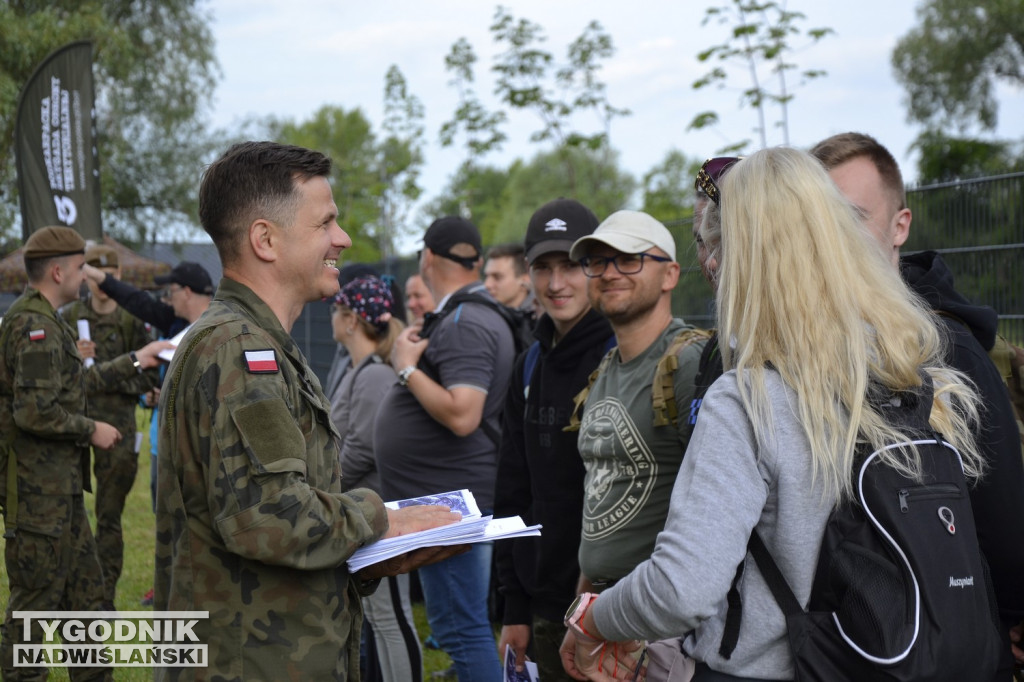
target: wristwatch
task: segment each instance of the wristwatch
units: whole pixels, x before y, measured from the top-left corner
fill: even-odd
[[[590,605],[595,601],[598,596],[596,593],[585,592],[577,596],[570,606],[565,615],[563,624],[577,635],[591,640],[595,639],[582,628],[582,621],[585,614]]]
[[[407,387],[410,376],[417,370],[417,366],[408,366],[398,371],[398,382],[400,386]]]
[[[136,353],[133,351],[129,351],[128,355],[129,355],[134,367],[139,374],[143,373],[142,372],[141,364],[137,357]]]

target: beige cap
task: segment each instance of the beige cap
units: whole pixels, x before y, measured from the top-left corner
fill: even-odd
[[[636,211],[620,210],[607,217],[596,229],[593,234],[582,237],[573,244],[570,253],[570,258],[577,260],[586,255],[586,251],[590,243],[597,242],[605,244],[623,253],[634,254],[642,253],[653,247],[659,248],[675,261],[676,254],[675,242],[669,230],[660,222],[648,214]]]

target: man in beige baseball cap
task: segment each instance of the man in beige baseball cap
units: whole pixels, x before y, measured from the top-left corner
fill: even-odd
[[[612,214],[601,223],[593,234],[582,237],[573,244],[570,255],[575,261],[585,255],[587,251],[595,242],[605,244],[623,253],[639,254],[652,249],[657,249],[671,260],[675,260],[676,248],[674,238],[665,226],[647,213],[627,210],[621,210]]]
[[[593,233],[575,240],[569,253],[587,275],[590,304],[610,321],[618,345],[602,362],[584,404],[579,428],[578,449],[585,468],[582,529],[579,551],[581,599],[588,600],[629,573],[650,555],[668,510],[670,492],[693,429],[686,414],[695,394],[694,380],[707,334],[672,316],[671,293],[678,282],[680,267],[675,261],[676,248],[673,237],[665,226],[646,213],[622,210],[610,215]],[[595,648],[578,628],[577,609],[571,609],[566,624],[569,628],[561,649],[564,667],[571,676],[582,679],[577,663]],[[677,653],[678,645],[668,641],[664,650]],[[678,368],[663,374],[660,368],[673,365]]]

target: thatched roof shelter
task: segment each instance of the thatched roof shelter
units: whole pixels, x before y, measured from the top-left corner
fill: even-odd
[[[109,236],[105,236],[103,242],[116,250],[121,268],[122,280],[140,289],[155,289],[154,277],[169,273],[172,266],[166,263],[142,257],[127,247],[121,244]],[[27,277],[24,266],[23,249],[22,246],[0,261],[0,292],[20,293],[27,284]]]

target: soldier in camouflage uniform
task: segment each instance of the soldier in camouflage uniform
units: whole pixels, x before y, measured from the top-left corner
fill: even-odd
[[[136,450],[136,407],[140,395],[157,385],[160,377],[155,370],[149,370],[105,390],[89,393],[87,416],[112,423],[122,435],[122,440],[107,452],[93,452],[94,471],[96,480],[95,503],[96,527],[95,541],[104,579],[104,602],[113,609],[116,585],[122,571],[124,547],[121,522],[126,498],[134,483],[138,468],[138,454]],[[154,339],[143,322],[120,307],[88,279],[89,297],[72,302],[61,309],[62,316],[76,332],[79,319],[89,322],[92,351],[89,355],[99,361],[109,360],[140,347]],[[86,263],[120,280],[120,269],[116,251],[105,244],[88,247],[85,255]]]
[[[218,248],[226,274],[210,306],[184,337],[166,374],[160,409],[155,609],[210,611],[194,630],[202,643],[208,644],[209,668],[155,669],[156,679],[291,680],[359,680],[360,597],[376,587],[375,577],[414,568],[419,562],[444,558],[450,550],[410,554],[401,564],[350,577],[345,562],[356,548],[381,538],[448,523],[459,518],[445,507],[408,507],[399,511],[385,510],[379,496],[365,488],[342,493],[339,457],[341,438],[333,426],[322,388],[288,332],[307,302],[335,295],[339,289],[335,260],[351,242],[336,222],[337,211],[327,178],[331,161],[317,152],[266,142],[235,145],[205,171],[200,190],[200,220]]]
[[[71,228],[49,227],[36,231],[26,242],[24,253],[29,286],[10,307],[0,329],[0,426],[3,442],[0,452],[0,501],[3,505],[10,598],[2,627],[0,662],[5,680],[45,680],[46,669],[13,667],[13,648],[15,644],[43,642],[42,630],[34,621],[29,640],[24,640],[22,623],[13,619],[14,610],[96,610],[102,604],[102,577],[83,501],[83,490],[89,489],[89,445],[106,451],[122,438],[113,425],[86,417],[86,392],[123,381],[158,363],[156,355],[167,343],[154,343],[128,355],[84,369],[71,328],[58,315],[57,308],[75,299],[83,280],[84,240]],[[70,668],[71,679],[109,679],[109,669]]]

